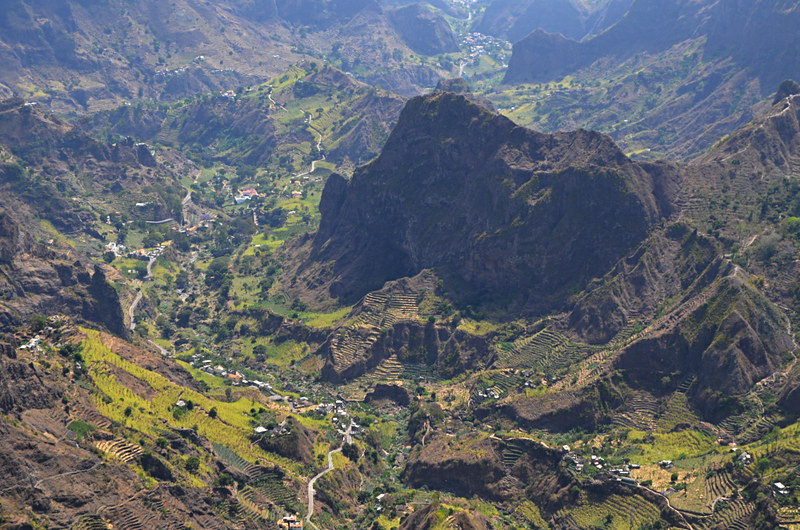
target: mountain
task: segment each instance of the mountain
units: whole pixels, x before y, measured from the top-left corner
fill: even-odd
[[[800,88],[792,78],[796,2],[498,0],[479,5],[438,0],[428,6],[402,0],[224,0],[217,3],[13,0],[0,15],[0,73],[25,95],[0,101],[0,471],[0,526],[12,528],[319,528],[368,529],[461,528],[770,529],[793,526],[798,515],[800,263]],[[470,32],[474,21],[502,34],[526,32],[510,75],[527,61],[538,70],[521,81],[498,86],[504,41]],[[472,61],[464,79],[435,80],[460,61]],[[409,99],[363,81],[391,85],[407,95],[437,85],[431,93]],[[288,49],[294,64],[268,73]],[[116,42],[129,56],[99,49]],[[667,151],[671,161],[645,161]]]
[[[719,235],[703,236],[693,224],[709,222],[693,215],[704,190],[717,188],[712,173],[727,181],[732,176],[715,166],[727,151],[748,161],[747,148],[760,153],[759,163],[781,166],[791,171],[798,129],[793,95],[780,102],[771,113],[688,166],[636,163],[626,158],[607,137],[583,131],[546,135],[521,128],[460,95],[441,92],[409,100],[380,157],[355,172],[351,181],[331,175],[320,203],[322,218],[318,234],[301,240],[287,253],[300,262],[287,270],[283,286],[308,303],[329,304],[331,298],[357,307],[319,350],[326,359],[323,376],[338,382],[380,369],[391,357],[429,364],[448,374],[495,369],[530,370],[530,356],[539,359],[534,366],[546,374],[575,373],[572,385],[562,380],[542,396],[513,395],[475,411],[485,421],[512,421],[527,428],[565,430],[588,424],[597,426],[629,413],[629,400],[644,393],[656,404],[684,395],[700,422],[736,421],[751,412],[745,396],[783,365],[794,344],[782,304],[791,289],[781,280],[794,266],[784,259],[771,269],[754,267],[785,288],[765,290],[726,248],[737,243]],[[525,328],[483,333],[455,330],[442,308],[444,298],[467,314],[492,314],[501,319],[551,315]],[[761,436],[737,422],[719,432]],[[702,210],[715,220],[730,204],[711,204]],[[743,200],[758,195],[734,183]],[[754,146],[750,130],[766,137]],[[752,166],[744,165],[742,176],[754,174]],[[716,227],[741,226],[743,219]],[[417,154],[410,164],[409,147]],[[745,137],[749,147],[737,147]],[[389,321],[375,316],[393,314]],[[602,209],[614,204],[613,214]]]
[[[135,99],[173,100],[210,91],[223,91],[267,80],[301,59],[332,55],[332,59],[347,60],[346,70],[353,69],[359,76],[380,79],[385,87],[414,94],[422,87],[434,85],[439,77],[437,62],[411,61],[416,66],[404,65],[415,48],[425,55],[457,50],[452,31],[442,16],[418,4],[396,9],[385,9],[375,2],[258,2],[233,0],[207,5],[185,0],[157,5],[147,1],[123,2],[112,0],[95,0],[89,3],[72,0],[53,6],[29,0],[13,0],[0,16],[0,65],[0,97],[17,96],[46,103],[59,112],[82,112],[105,109]]]
[[[538,30],[516,43],[504,80],[508,84],[536,83],[545,86],[535,104],[516,99],[517,107],[510,115],[526,124],[549,130],[562,128],[587,127],[607,132],[623,144],[626,150],[639,153],[666,153],[680,157],[692,157],[709,148],[719,138],[746,124],[766,109],[764,101],[771,98],[774,88],[784,79],[791,78],[798,69],[797,58],[788,52],[798,45],[796,33],[785,29],[797,23],[798,12],[786,3],[694,1],[673,0],[666,2],[637,0],[624,18],[604,32],[581,42]],[[547,88],[548,84],[558,84],[569,75],[570,84]]]
[[[536,29],[541,29],[549,33],[557,33],[571,39],[579,41],[588,36],[599,34],[623,17],[634,0],[606,0],[599,2],[586,2],[578,0],[494,0],[488,5],[483,13],[473,26],[476,31],[515,42],[520,40]]]
[[[349,183],[339,176],[330,176],[320,206],[322,221],[311,245],[311,257],[299,270],[303,282],[345,303],[351,303],[390,280],[418,274],[423,269],[436,269],[445,279],[446,288],[462,300],[476,300],[537,311],[554,309],[568,292],[601,273],[645,237],[650,227],[670,213],[670,202],[678,176],[668,164],[636,164],[627,159],[606,136],[584,131],[546,135],[521,128],[460,95],[441,92],[409,101],[379,158],[356,171]]]

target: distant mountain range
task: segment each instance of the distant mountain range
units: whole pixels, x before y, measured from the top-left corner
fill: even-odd
[[[515,42],[523,38],[536,29],[541,29],[550,33],[557,33],[574,40],[579,40],[600,33],[620,20],[631,6],[634,0],[606,0],[589,2],[580,0],[492,0],[473,27],[479,32],[503,38]]]
[[[517,110],[514,118],[547,130],[578,127],[586,127],[606,131],[631,151],[651,150],[687,158],[706,149],[721,137],[746,123],[763,111],[779,83],[800,71],[800,59],[794,51],[800,46],[800,36],[793,29],[800,21],[800,13],[793,2],[683,1],[636,0],[626,15],[606,31],[580,42],[539,28],[516,43],[503,83],[511,85],[523,83],[556,83],[568,78],[570,85],[557,87],[533,109]]]
[[[412,95],[422,87],[433,87],[442,72],[436,61],[409,60],[412,54],[431,55],[458,50],[451,28],[437,11],[417,3],[393,9],[371,1],[266,2],[234,0],[205,4],[184,0],[164,5],[147,1],[122,2],[101,0],[91,2],[65,1],[55,7],[25,0],[15,0],[5,5],[0,18],[0,97],[15,95],[38,101],[46,101],[55,109],[66,112],[106,109],[124,100],[147,98],[172,100],[210,90],[221,91],[269,79],[304,58],[332,55],[357,75],[390,89]]]

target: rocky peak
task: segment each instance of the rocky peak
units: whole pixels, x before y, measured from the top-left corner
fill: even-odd
[[[375,161],[356,170],[350,183],[338,175],[331,178],[323,193],[321,226],[311,245],[311,256],[299,269],[305,287],[349,303],[389,281],[431,268],[439,270],[447,285],[466,299],[479,299],[536,310],[551,309],[566,291],[605,271],[648,233],[649,227],[670,213],[670,198],[678,175],[670,165],[640,165],[629,160],[605,135],[582,130],[548,135],[522,128],[460,95],[439,92],[409,100],[382,154]]]

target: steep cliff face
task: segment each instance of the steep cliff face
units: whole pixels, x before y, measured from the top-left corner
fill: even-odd
[[[25,323],[34,314],[49,315],[61,313],[75,317],[79,321],[98,325],[124,337],[128,336],[119,296],[107,279],[101,267],[95,266],[92,273],[88,265],[65,252],[56,248],[49,248],[36,242],[20,223],[18,218],[8,212],[0,211],[0,292],[2,296],[0,303],[0,332],[10,332],[17,326]]]
[[[409,101],[380,158],[356,171],[350,183],[335,175],[329,179],[320,206],[323,221],[312,244],[311,257],[299,268],[305,287],[318,291],[325,289],[331,297],[350,303],[391,280],[435,267],[456,297],[542,311],[562,304],[565,293],[604,273],[623,255],[646,236],[651,225],[671,212],[670,202],[678,176],[671,166],[633,164],[605,136],[584,131],[545,135],[521,128],[459,95],[438,93]]]
[[[688,299],[699,293],[717,279],[722,272],[730,269],[730,263],[723,260],[719,248],[711,239],[699,234],[685,223],[670,225],[666,230],[655,233],[635,251],[624,259],[619,261],[609,273],[595,282],[577,298],[576,302],[563,325],[564,329],[575,334],[583,341],[593,344],[606,344],[626,326],[654,318],[664,301],[677,297]]]

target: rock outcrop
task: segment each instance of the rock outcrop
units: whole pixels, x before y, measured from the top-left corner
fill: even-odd
[[[102,268],[95,265],[92,273],[89,265],[64,252],[37,243],[10,212],[0,211],[0,252],[3,258],[0,262],[0,293],[4,294],[0,305],[0,331],[10,332],[15,327],[25,323],[34,314],[51,315],[61,313],[74,317],[80,321],[100,326],[124,337],[128,336],[118,293],[110,284]]]

